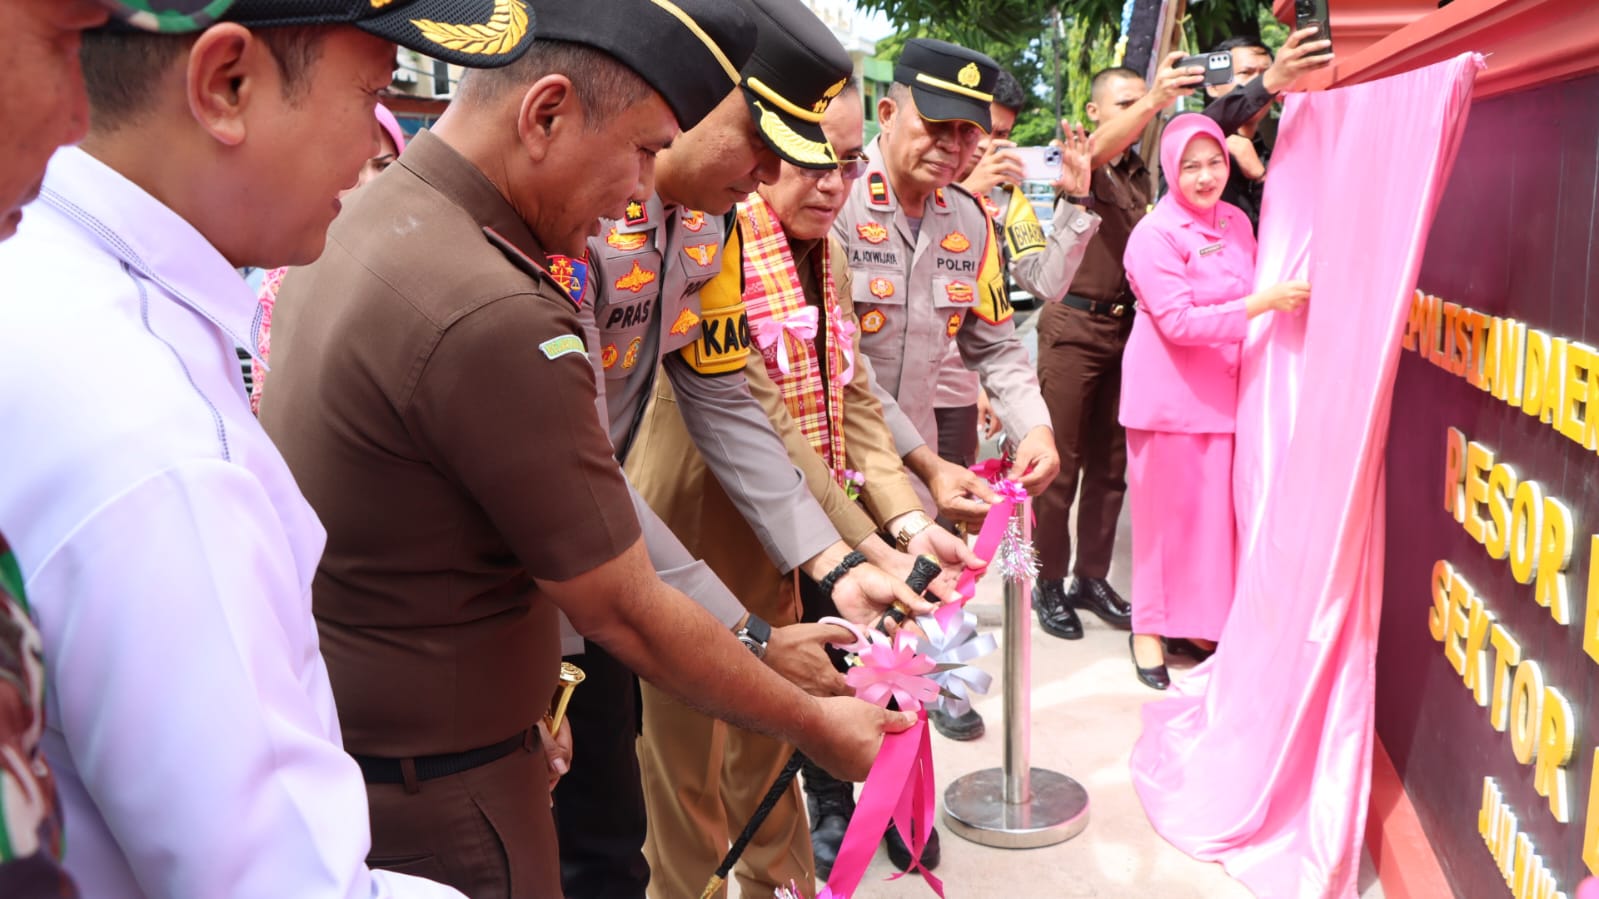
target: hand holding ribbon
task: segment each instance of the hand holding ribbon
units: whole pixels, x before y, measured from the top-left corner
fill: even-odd
[[[785,333],[800,341],[813,341],[818,333],[818,309],[813,306],[806,306],[779,320],[770,318],[762,320],[756,325],[754,337],[757,345],[763,352],[776,347],[778,369],[784,374],[791,373],[791,364],[786,341],[783,337]]]

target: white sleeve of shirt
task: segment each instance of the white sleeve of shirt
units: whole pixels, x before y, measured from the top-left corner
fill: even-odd
[[[30,578],[44,632],[54,718],[74,770],[106,824],[68,838],[67,865],[88,895],[125,862],[148,896],[240,899],[422,897],[460,897],[460,893],[432,882],[366,868],[370,837],[365,785],[354,761],[342,750],[325,665],[320,657],[309,597],[299,582],[292,544],[259,481],[240,465],[203,460],[167,470],[138,483],[88,517]]]

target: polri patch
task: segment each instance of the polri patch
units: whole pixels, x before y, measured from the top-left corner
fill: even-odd
[[[568,334],[553,338],[539,344],[539,349],[548,359],[553,360],[572,353],[585,354],[586,350],[581,339],[575,335]]]

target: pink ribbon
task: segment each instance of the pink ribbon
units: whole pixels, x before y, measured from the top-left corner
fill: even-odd
[[[904,732],[887,735],[866,780],[827,883],[816,899],[848,899],[858,887],[891,820],[910,850],[913,861],[907,870],[888,879],[893,880],[910,873],[919,873],[938,896],[943,897],[942,882],[921,864],[922,853],[931,837],[935,808],[935,785],[927,713],[923,705],[938,697],[938,685],[924,676],[936,667],[931,659],[917,652],[917,639],[901,632],[892,639],[874,631],[868,632],[840,619],[828,618],[822,622],[841,624],[855,636],[855,643],[841,647],[859,653],[861,664],[852,668],[845,678],[860,699],[885,707],[892,698],[904,710],[917,712],[918,720]]]
[[[844,368],[839,377],[840,386],[846,386],[850,384],[853,378],[855,365],[854,360],[853,339],[857,329],[854,323],[848,320],[841,313],[834,316],[833,325],[836,347],[844,364]]]
[[[785,375],[790,373],[791,367],[786,341],[781,339],[785,331],[798,340],[805,341],[814,340],[818,331],[818,309],[813,306],[806,306],[779,320],[770,318],[759,321],[755,330],[756,343],[764,352],[776,345],[778,369]]]
[[[1017,505],[1025,502],[1028,497],[1027,491],[1017,481],[1007,478],[1008,463],[1001,459],[989,459],[969,469],[988,480],[1000,499],[991,505],[983,521],[973,552],[984,563],[981,568],[966,568],[958,578],[952,599],[939,605],[933,614],[940,627],[951,629],[957,625],[964,606],[975,595],[976,583],[986,571],[1005,533],[1009,520]]]

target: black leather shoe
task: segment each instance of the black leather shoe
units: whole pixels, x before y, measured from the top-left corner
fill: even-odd
[[[1061,581],[1041,579],[1035,582],[1032,595],[1035,612],[1042,630],[1053,636],[1069,640],[1083,639],[1083,631],[1081,622],[1076,612],[1067,603]]]
[[[1140,667],[1134,649],[1134,635],[1129,634],[1129,646],[1138,679],[1147,686],[1157,690],[1166,690],[1170,685],[1169,673],[1165,664],[1149,668]]]
[[[1131,605],[1113,589],[1104,578],[1094,578],[1074,577],[1072,584],[1065,595],[1067,605],[1074,608],[1086,609],[1113,627],[1124,630],[1131,630]]]
[[[1186,656],[1199,663],[1214,655],[1215,649],[1208,650],[1185,638],[1163,638],[1167,653]]]
[[[891,824],[885,836],[887,853],[893,865],[900,871],[906,871],[911,866],[911,854],[896,828]],[[941,852],[939,834],[936,828],[931,832],[928,842],[922,852],[921,867],[930,871],[937,867],[941,859]]]
[[[803,783],[809,817],[814,861],[818,878],[825,881],[829,877],[851,818],[855,809],[854,784],[837,780],[817,766],[807,760],[804,765]]]
[[[936,707],[930,712],[929,717],[935,729],[944,736],[955,741],[968,741],[980,738],[985,732],[984,720],[975,708],[971,708],[964,714],[958,717],[953,717]]]

